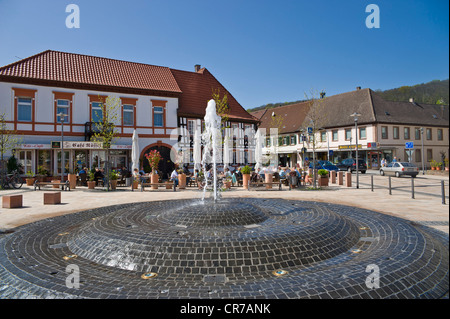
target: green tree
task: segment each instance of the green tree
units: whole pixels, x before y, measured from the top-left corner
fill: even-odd
[[[4,113],[0,115],[0,166],[2,173],[5,167],[4,155],[16,148],[22,142],[22,138],[17,135],[17,132],[8,128],[8,124],[6,119],[6,115]]]
[[[98,142],[102,143],[102,146],[105,151],[106,155],[105,175],[106,179],[107,189],[109,192],[109,177],[110,165],[109,161],[110,155],[110,151],[111,147],[118,138],[118,131],[116,128],[116,124],[119,123],[121,102],[120,98],[109,96],[103,101],[99,96],[102,111],[101,114],[97,113],[97,117],[101,119],[100,121],[94,123],[94,130],[95,132],[92,139],[94,142]]]

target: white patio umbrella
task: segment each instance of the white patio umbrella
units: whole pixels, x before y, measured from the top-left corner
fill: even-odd
[[[262,166],[262,147],[261,143],[262,138],[261,137],[260,131],[259,129],[256,133],[256,137],[255,156],[255,169],[261,168]]]
[[[139,148],[138,135],[136,131],[137,130],[134,130],[132,138],[132,173],[136,167],[139,171],[139,160],[140,152]]]
[[[199,130],[197,129],[194,134],[194,151],[193,149],[194,155],[193,153],[194,159],[194,169],[198,169],[200,172],[201,168],[201,137],[199,133]]]

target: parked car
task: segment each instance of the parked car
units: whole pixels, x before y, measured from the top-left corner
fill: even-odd
[[[343,160],[339,163],[337,165],[340,171],[346,171],[351,172],[356,171],[356,160],[352,158],[348,158]],[[364,174],[367,170],[367,166],[364,160],[360,159],[358,161],[358,165],[359,171]]]
[[[419,172],[419,168],[415,165],[411,163],[405,162],[392,162],[394,163],[390,163],[386,166],[380,168],[380,175],[384,176],[385,175],[395,175],[396,177],[400,177],[404,175],[408,175],[412,177],[416,177],[417,176]]]
[[[329,161],[323,160],[319,160],[321,161],[317,161],[315,167],[317,169],[325,169],[329,171],[337,171],[339,170],[338,167]],[[311,162],[309,165],[309,168],[313,168],[313,164]]]

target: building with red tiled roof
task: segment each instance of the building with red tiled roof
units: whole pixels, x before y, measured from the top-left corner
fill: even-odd
[[[45,169],[52,175],[61,175],[61,149],[55,146],[61,139],[61,124],[57,115],[63,112],[66,116],[64,123],[64,134],[66,161],[66,171],[72,172],[84,166],[93,167],[98,166],[103,167],[105,163],[105,151],[89,144],[102,104],[107,96],[113,96],[120,99],[120,108],[116,126],[118,138],[111,151],[113,167],[131,166],[131,137],[134,131],[138,132],[143,170],[149,169],[144,154],[154,149],[158,149],[166,160],[161,161],[160,169],[166,176],[173,169],[174,149],[183,146],[180,142],[180,132],[186,132],[183,128],[195,129],[192,125],[200,128],[207,103],[212,97],[212,92],[217,90],[227,95],[229,104],[228,125],[244,129],[248,126],[254,127],[258,121],[246,111],[207,69],[198,68],[192,72],[176,70],[165,67],[78,54],[48,50],[0,68],[0,112],[5,114],[7,125],[22,136],[22,143],[17,146],[15,155],[24,166],[25,172],[37,173],[39,167]]]

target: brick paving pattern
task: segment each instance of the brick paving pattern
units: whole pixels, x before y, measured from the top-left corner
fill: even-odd
[[[16,228],[13,232],[0,233],[0,298],[280,298],[440,298],[448,296],[448,235],[425,225],[359,208],[333,204],[280,199],[254,198],[224,199],[217,203],[195,199],[165,201],[109,206],[43,220]],[[80,289],[68,288],[66,282],[68,265],[77,265],[80,270]],[[380,273],[380,288],[372,289],[365,284],[370,273],[365,270],[370,265],[377,265]],[[140,276],[155,272],[155,277],[146,280]],[[285,276],[277,276],[276,270],[285,270]]]

